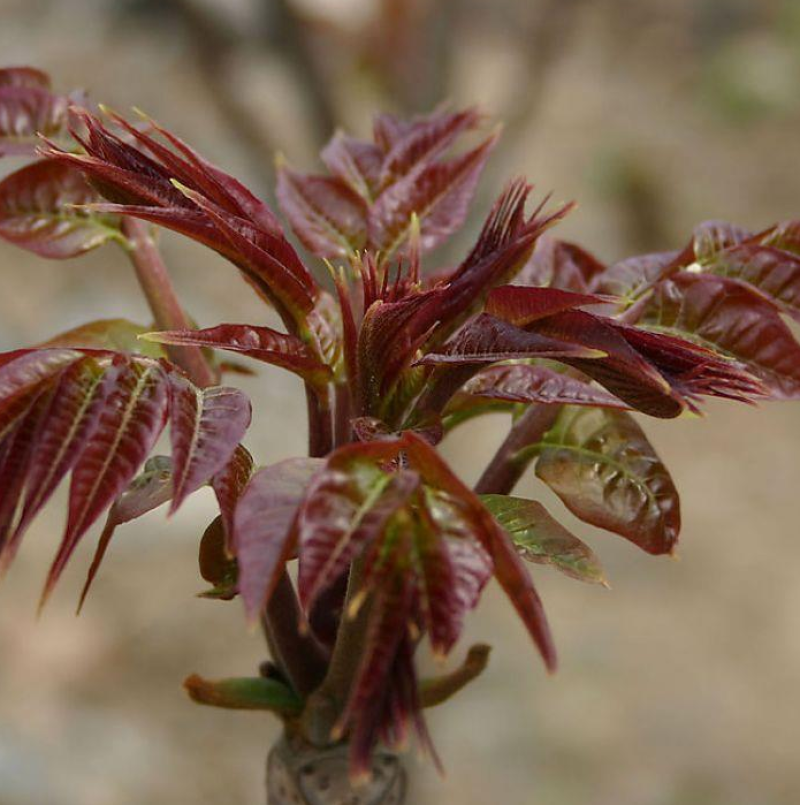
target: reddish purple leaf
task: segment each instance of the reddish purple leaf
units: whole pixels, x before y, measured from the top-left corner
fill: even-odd
[[[70,364],[82,359],[83,355],[79,351],[68,349],[46,349],[41,350],[21,350],[0,355],[0,413],[16,400],[31,392],[41,384],[51,379]]]
[[[420,223],[420,247],[423,252],[429,251],[440,244],[463,224],[481,172],[497,138],[491,137],[475,149],[445,162],[434,163],[397,181],[384,191],[370,210],[368,246],[388,258],[406,242],[411,230],[412,215],[416,214]]]
[[[474,108],[455,112],[436,112],[429,116],[412,121],[404,135],[392,140],[382,164],[379,182],[382,187],[387,187],[403,177],[419,171],[428,165],[457,139],[463,132],[476,128],[480,121],[480,115]]]
[[[486,309],[487,313],[521,327],[525,327],[539,320],[562,312],[610,302],[610,298],[590,294],[578,293],[552,288],[543,288],[504,286],[492,290],[487,299]]]
[[[31,455],[53,395],[53,386],[45,386],[35,397],[23,416],[0,445],[0,488],[2,492],[0,499],[0,576],[6,570],[14,558],[19,542],[13,533],[14,522],[19,508],[19,502],[30,465]]]
[[[486,368],[463,386],[463,393],[473,396],[519,403],[568,404],[617,408],[624,409],[629,408],[625,403],[602,389],[564,373],[560,373],[542,366],[527,364],[508,364]]]
[[[529,216],[525,215],[526,200],[532,188],[523,179],[511,182],[495,203],[483,227],[475,245],[460,266],[442,283],[444,291],[439,318],[447,324],[446,332],[450,333],[463,322],[468,314],[477,312],[493,288],[514,278],[542,234],[568,214],[573,205],[565,205],[552,212],[543,212],[547,199],[540,203]]]
[[[0,87],[31,87],[45,89],[50,89],[51,85],[50,77],[42,71],[36,68],[29,66],[13,66],[11,67],[0,68]]]
[[[147,340],[169,345],[190,345],[239,353],[263,362],[279,366],[295,373],[316,385],[323,385],[331,379],[331,370],[317,358],[303,341],[296,337],[275,331],[270,328],[235,324],[222,324],[215,327],[199,330],[169,331],[146,334]]]
[[[282,233],[273,213],[240,183],[205,161],[169,132],[156,128],[175,150],[167,149],[148,135],[117,119],[129,136],[141,143],[138,147],[113,134],[94,116],[83,112],[80,117],[88,133],[85,138],[73,131],[86,150],[87,154],[73,154],[50,147],[47,152],[52,158],[73,165],[86,174],[103,195],[126,212],[170,227],[217,249],[237,265],[245,277],[262,296],[275,304],[287,325],[297,329],[302,327],[304,317],[313,307],[320,288]],[[123,210],[117,206],[101,205],[102,210]]]
[[[408,629],[414,592],[413,581],[409,575],[398,573],[391,576],[377,588],[372,604],[369,623],[360,661],[345,709],[334,729],[334,736],[343,734],[347,726],[351,727],[350,744],[351,776],[362,780],[369,776],[371,754],[386,718],[387,702],[390,688],[386,680],[392,669],[401,643]]]
[[[774,399],[800,399],[800,348],[772,302],[744,284],[729,278],[684,272],[659,285],[643,313],[641,324],[658,332],[674,334],[712,348],[723,355],[736,359],[765,384]]]
[[[797,254],[800,253],[800,220],[790,220],[779,223],[760,234],[759,241],[765,245],[770,246]]]
[[[40,143],[39,134],[52,138],[61,134],[66,124],[69,98],[54,95],[41,85],[19,83],[20,74],[17,74],[17,83],[0,84],[0,156],[9,155],[19,155],[32,156]]]
[[[483,314],[469,322],[449,341],[439,350],[425,354],[417,363],[424,365],[455,364],[483,364],[516,359],[536,357],[547,358],[580,358],[593,359],[603,357],[605,353],[597,349],[562,341],[524,330],[488,314]]]
[[[355,192],[361,196],[370,203],[379,191],[380,175],[383,155],[379,147],[371,143],[358,140],[338,132],[321,152],[322,160],[331,173],[343,181]]]
[[[234,451],[226,465],[212,478],[211,483],[218,503],[226,534],[226,546],[229,553],[234,554],[233,537],[233,524],[235,508],[254,471],[254,462],[250,453],[240,444]]]
[[[437,452],[425,442],[410,432],[405,437],[407,453],[411,462],[427,483],[438,488],[458,501],[462,514],[472,528],[474,535],[488,552],[494,565],[494,574],[519,614],[540,652],[548,669],[554,670],[556,665],[556,654],[541,601],[530,577],[509,539],[477,497],[452,471]]]
[[[256,619],[266,605],[287,561],[293,552],[296,541],[293,525],[297,511],[312,477],[325,464],[321,459],[299,458],[280,462],[255,473],[240,498],[234,514],[233,543],[239,565],[239,590],[249,619]]]
[[[283,315],[285,324],[301,324],[312,309],[319,292],[319,287],[289,243],[283,238],[259,230],[249,223],[226,212],[195,191],[182,187],[183,192],[210,220],[228,243],[235,257],[234,261],[276,306]]]
[[[279,169],[276,191],[278,202],[297,236],[306,248],[319,257],[334,259],[351,255],[364,247],[366,239],[366,221],[367,207],[363,199],[339,179],[322,176],[301,175],[282,165]]]
[[[48,576],[42,597],[42,604],[46,601],[79,540],[92,524],[129,484],[151,450],[166,423],[168,396],[165,372],[158,363],[135,363],[118,358],[116,365],[107,371],[103,382],[109,384],[108,397],[101,411],[91,439],[73,468],[67,528]]]
[[[544,237],[539,239],[531,256],[513,280],[514,285],[547,287],[580,293],[588,293],[593,290],[596,281],[606,270],[606,266],[591,254],[575,244],[549,237]]]
[[[68,366],[60,376],[52,401],[42,425],[41,431],[33,450],[26,486],[25,498],[20,519],[15,531],[14,540],[19,541],[29,525],[51,496],[60,482],[75,464],[92,435],[104,399],[103,370],[93,358],[86,358]]]
[[[800,321],[800,257],[778,248],[748,244],[744,244],[718,253],[703,266],[706,271],[746,283],[779,306],[782,310],[797,321]]]
[[[383,472],[375,465],[361,459],[361,445],[350,450],[340,450],[333,454],[311,483],[297,517],[297,528],[300,559],[298,585],[301,602],[308,613],[324,589],[334,583],[362,548],[380,536],[395,513],[406,504],[419,485],[417,473],[407,472],[390,475]]]
[[[0,237],[13,244],[48,258],[62,259],[76,256],[93,249],[112,239],[121,240],[117,219],[113,216],[97,214],[73,207],[99,201],[99,196],[86,182],[81,172],[69,165],[50,160],[44,160],[27,166],[6,177],[0,184]]]
[[[251,406],[247,397],[239,390],[225,387],[198,388],[175,372],[170,377],[170,431],[173,465],[173,495],[170,513],[174,513],[185,499],[225,467],[249,426],[251,418]]]
[[[724,221],[710,220],[702,223],[695,227],[693,234],[693,247],[695,259],[702,263],[714,258],[720,252],[735,247],[751,238],[753,234],[740,227]]]
[[[647,254],[628,258],[613,265],[597,278],[595,290],[601,294],[607,294],[621,298],[632,299],[636,298],[647,288],[655,282],[675,270],[682,256],[681,251],[670,251]]]

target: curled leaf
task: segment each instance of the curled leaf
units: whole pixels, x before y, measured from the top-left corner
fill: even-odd
[[[112,239],[122,240],[116,216],[94,213],[78,207],[99,200],[99,196],[87,183],[79,170],[53,160],[44,160],[27,166],[8,176],[0,182],[0,238],[47,258],[63,259],[77,256],[93,249]]]
[[[612,410],[566,407],[553,427],[538,446],[536,473],[562,500],[575,515],[586,522],[622,535],[646,551],[654,554],[671,553],[676,545],[680,528],[680,513],[678,493],[667,470],[635,420],[624,412]]]
[[[535,563],[549,564],[571,578],[591,583],[607,584],[598,558],[588,546],[572,534],[550,515],[542,504],[532,500],[503,495],[482,495],[481,500],[508,534],[522,557]]]
[[[658,286],[643,312],[640,324],[659,333],[666,333],[688,339],[737,361],[763,382],[774,399],[800,399],[800,348],[773,303],[747,285],[726,277],[684,272]]]

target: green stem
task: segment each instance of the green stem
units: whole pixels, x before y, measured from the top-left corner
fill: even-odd
[[[132,263],[138,280],[155,320],[155,326],[162,330],[179,330],[194,329],[181,306],[166,267],[146,224],[133,218],[125,217],[122,223],[122,230],[127,242],[126,251]],[[167,346],[167,352],[171,360],[183,369],[197,386],[204,387],[215,385],[218,379],[198,346]]]

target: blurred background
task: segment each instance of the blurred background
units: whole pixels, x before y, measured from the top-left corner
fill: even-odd
[[[365,134],[373,110],[426,111],[441,100],[479,105],[506,127],[478,197],[471,233],[506,179],[523,172],[542,190],[582,204],[558,230],[606,260],[683,245],[697,221],[719,217],[754,229],[800,214],[797,139],[800,121],[800,2],[794,0],[349,0],[0,0],[0,63],[37,65],[52,72],[60,88],[86,87],[94,98],[122,110],[139,106],[269,197],[276,150],[303,169],[317,166],[315,153],[337,125]],[[800,585],[795,578],[800,557],[800,408],[777,404],[762,410],[712,403],[705,419],[648,423],[648,431],[683,493],[682,562],[650,558],[626,542],[563,518],[601,554],[613,590],[583,586],[545,569],[535,569],[560,650],[562,670],[548,679],[509,605],[493,588],[470,623],[467,639],[494,644],[490,670],[455,701],[429,716],[447,778],[413,758],[413,805],[508,803],[512,805],[796,805],[800,800]],[[161,511],[121,529],[81,618],[72,615],[93,546],[88,538],[41,620],[35,621],[36,600],[64,519],[63,498],[45,511],[0,590],[0,805],[246,805],[263,802],[263,762],[277,725],[264,716],[197,708],[179,687],[189,672],[211,677],[251,674],[265,655],[260,635],[246,633],[239,604],[197,600],[196,545],[214,505],[202,492],[168,524]],[[146,322],[147,313],[123,256],[110,245],[77,262],[47,263],[0,243],[0,351],[32,343],[90,319],[123,316]],[[193,244],[165,234],[162,245],[188,309],[204,327],[224,321],[271,323],[270,315],[225,261]],[[240,383],[257,403],[249,444],[261,464],[304,450],[300,383],[268,367]],[[458,431],[443,449],[471,481],[507,429],[501,416]],[[559,516],[564,509],[528,478],[520,491],[538,495]]]

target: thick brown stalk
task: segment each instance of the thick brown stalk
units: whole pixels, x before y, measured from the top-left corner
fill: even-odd
[[[163,330],[185,330],[193,327],[180,304],[166,267],[146,224],[133,218],[125,217],[122,223],[122,230],[128,244],[126,250],[132,263],[138,280],[153,315],[156,328]],[[183,369],[197,386],[206,387],[216,385],[217,377],[198,346],[167,346],[166,350],[171,360]]]
[[[267,761],[267,805],[402,805],[406,800],[406,772],[397,756],[380,750],[373,755],[370,779],[354,786],[349,779],[348,746],[344,744],[321,748],[308,744],[288,729],[286,733],[273,747]]]
[[[527,462],[519,460],[519,453],[527,447],[538,442],[555,421],[560,409],[560,405],[548,405],[541,404],[530,406],[512,427],[509,433],[475,486],[476,494],[509,494],[524,473]]]

